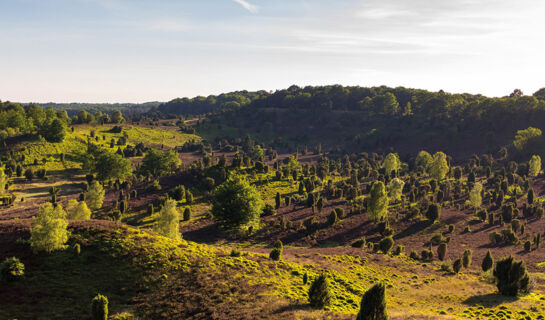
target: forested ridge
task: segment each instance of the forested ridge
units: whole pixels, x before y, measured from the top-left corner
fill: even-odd
[[[469,94],[456,94],[398,87],[346,87],[336,85],[304,88],[296,86],[270,93],[265,91],[252,92],[242,91],[216,96],[176,99],[152,109],[149,114],[156,117],[208,115],[196,129],[211,139],[238,138],[250,135],[275,147],[292,152],[299,148],[316,148],[320,143],[325,150],[352,151],[388,151],[392,149],[402,153],[412,153],[418,149],[446,150],[456,156],[466,158],[474,153],[496,152],[502,147],[509,146],[517,131],[531,127],[542,128],[545,118],[545,90],[541,89],[529,97],[517,89],[508,96],[495,98]]]

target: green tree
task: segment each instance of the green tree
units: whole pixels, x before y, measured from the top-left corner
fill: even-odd
[[[383,163],[383,167],[385,170],[387,174],[391,174],[391,172],[395,171],[395,172],[399,171],[399,170],[401,166],[401,162],[398,155],[395,153],[389,153],[385,158],[384,162]]]
[[[315,308],[323,308],[330,305],[332,301],[332,295],[330,291],[329,284],[325,275],[322,274],[317,278],[312,283],[308,293],[309,301],[311,306]]]
[[[41,135],[49,142],[54,142],[58,143],[63,141],[66,135],[66,125],[64,122],[57,118],[56,118],[47,126],[43,128],[45,129],[41,131]]]
[[[402,193],[405,182],[402,180],[398,178],[394,178],[389,182],[388,187],[389,193],[389,197],[395,201],[397,201],[401,200]]]
[[[122,179],[127,177],[132,174],[131,164],[129,160],[124,158],[120,155],[115,153],[108,152],[104,152],[97,158],[96,167],[97,178],[102,181],[114,179]]]
[[[447,160],[447,156],[442,152],[438,152],[433,155],[432,163],[431,161],[429,168],[429,173],[431,177],[435,179],[439,182],[440,180],[444,179],[449,170],[449,166]]]
[[[247,180],[240,176],[234,175],[229,178],[222,184],[218,186],[212,197],[212,214],[216,220],[225,228],[240,228],[244,226],[255,225],[258,221],[264,205],[262,200],[256,188],[250,184]]]
[[[140,172],[144,175],[155,176],[155,177],[164,175],[169,174],[173,172],[178,168],[182,161],[178,158],[178,154],[172,150],[165,152],[159,151],[161,150],[152,149],[146,153],[142,161]]]
[[[388,206],[389,200],[385,188],[383,181],[375,181],[372,186],[371,189],[367,204],[367,207],[370,218],[375,221],[378,221],[382,218],[386,217],[388,210]]]
[[[360,306],[360,310],[355,320],[385,320],[389,319],[387,313],[386,306],[385,287],[383,283],[375,284],[375,285],[363,294]]]
[[[125,121],[125,120],[121,112],[122,111],[116,110],[112,115],[111,120],[112,122],[117,124],[124,123]]]
[[[86,153],[80,156],[83,165],[82,166],[83,170],[91,174],[96,174],[98,179],[104,181],[114,179],[124,179],[132,174],[131,165],[129,160],[116,153],[113,153],[94,144],[89,144]]]
[[[482,194],[482,188],[483,188],[481,183],[475,183],[472,189],[469,194],[469,200],[468,200],[472,207],[476,208],[480,208],[482,204],[482,197],[481,192]]]
[[[16,257],[12,257],[10,258],[6,258],[0,265],[0,280],[7,282],[18,280],[24,276],[24,272],[25,268],[24,264]]]
[[[422,167],[423,169],[427,171],[433,160],[432,156],[426,151],[423,150],[418,153],[418,154],[415,161],[415,165],[418,167]]]
[[[0,195],[4,195],[6,193],[7,189],[7,185],[9,178],[5,173],[3,168],[0,167]]]
[[[101,184],[97,181],[96,181],[91,184],[91,185],[88,192],[85,194],[85,198],[89,204],[89,207],[93,210],[97,210],[101,208],[102,208],[103,200],[104,200],[105,192]]]
[[[108,318],[108,305],[109,303],[108,298],[100,294],[96,294],[98,295],[93,298],[91,306],[92,320],[107,320]]]
[[[35,252],[44,251],[49,253],[55,250],[63,248],[69,237],[68,224],[66,217],[66,213],[60,204],[55,207],[50,203],[46,203],[40,207],[37,214],[33,219],[30,234],[30,245]]]
[[[180,239],[181,235],[179,231],[179,213],[177,208],[177,204],[175,200],[168,199],[162,209],[157,213],[156,219],[156,223],[154,229],[156,232],[166,237],[173,239]]]
[[[67,215],[67,219],[72,220],[86,220],[90,219],[91,215],[91,211],[88,207],[85,201],[80,201],[79,203],[76,199],[72,199],[68,201],[66,208]]]
[[[516,260],[511,256],[508,257],[498,260],[495,268],[493,272],[499,292],[503,295],[510,296],[516,296],[520,293],[524,293],[529,291],[530,278],[526,270],[525,262]]]
[[[541,159],[539,155],[533,155],[530,160],[529,162],[528,171],[528,175],[534,177],[536,177],[539,173],[541,170],[542,165],[541,163]]]
[[[532,127],[528,127],[527,129],[517,131],[517,133],[513,142],[513,144],[520,152],[530,144],[537,140],[537,138],[541,137],[542,133],[540,129]]]

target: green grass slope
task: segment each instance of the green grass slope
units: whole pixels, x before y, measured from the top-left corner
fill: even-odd
[[[102,221],[71,221],[70,228],[72,233],[67,248],[49,255],[32,253],[27,243],[30,220],[0,222],[0,259],[13,256],[19,257],[26,266],[25,277],[22,281],[0,285],[0,319],[89,319],[91,299],[99,292],[110,298],[111,319],[353,319],[358,310],[360,297],[372,284],[382,280],[387,286],[389,312],[393,319],[542,319],[545,309],[543,302],[545,295],[543,274],[533,274],[536,281],[534,293],[514,300],[495,295],[496,289],[476,272],[468,271],[456,276],[444,274],[436,263],[424,264],[415,262],[407,258],[364,254],[352,248],[338,249],[308,249],[286,248],[281,262],[274,262],[267,257],[268,249],[255,249],[238,257],[230,257],[231,248],[201,245],[186,241],[175,241],[117,223]],[[306,271],[312,279],[322,272],[328,275],[334,298],[333,304],[325,310],[313,310],[308,307],[307,298],[308,284],[303,284],[302,276]],[[81,245],[81,253],[77,255],[73,247],[76,243]]]

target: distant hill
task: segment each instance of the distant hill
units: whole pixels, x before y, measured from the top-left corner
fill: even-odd
[[[183,116],[208,115],[197,127],[198,132],[212,141],[241,138],[249,135],[261,143],[292,152],[306,147],[312,149],[321,144],[323,149],[353,152],[368,151],[386,152],[393,149],[401,154],[413,154],[420,149],[443,150],[455,156],[467,158],[474,153],[479,154],[497,152],[501,146],[509,146],[517,131],[531,126],[545,129],[545,103],[542,89],[531,96],[525,96],[517,89],[510,96],[495,98],[470,94],[454,94],[441,91],[437,92],[399,87],[346,87],[334,85],[328,86],[303,88],[296,86],[270,93],[265,91],[253,92],[242,91],[216,96],[176,99],[152,109],[155,116]]]

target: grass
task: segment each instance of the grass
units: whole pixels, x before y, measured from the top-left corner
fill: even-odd
[[[181,299],[175,294],[167,294],[166,286],[173,290],[196,272],[208,281],[190,295],[206,294],[206,290],[234,291],[252,288],[264,301],[252,299],[253,313],[265,308],[282,310],[282,305],[301,306],[301,308],[287,308],[288,318],[313,318],[322,312],[307,308],[307,292],[311,282],[320,274],[327,275],[334,299],[326,311],[336,319],[352,318],[358,310],[362,294],[377,282],[386,283],[389,313],[394,317],[447,315],[452,319],[516,319],[521,316],[537,319],[545,310],[543,304],[545,296],[541,287],[520,299],[508,299],[497,295],[494,285],[480,280],[477,273],[466,271],[459,275],[445,275],[436,264],[423,264],[402,256],[329,254],[320,253],[322,249],[286,248],[281,261],[271,261],[266,253],[243,251],[241,257],[230,257],[230,247],[207,246],[185,241],[175,241],[134,228],[112,223],[87,221],[78,222],[72,233],[68,248],[51,254],[32,254],[27,245],[20,242],[1,244],[17,250],[26,266],[25,280],[0,287],[0,317],[24,319],[75,319],[74,315],[89,315],[89,303],[97,292],[109,297],[111,311],[115,318],[137,319],[143,315],[156,314],[160,308],[168,317],[183,314],[185,309],[176,307],[170,299]],[[243,305],[236,299],[250,299],[242,294],[217,294],[218,306],[230,301],[230,309],[235,310]],[[81,255],[77,256],[72,248],[75,243],[82,245]],[[302,277],[307,272],[310,278],[309,283],[303,284]],[[281,316],[283,311],[278,311],[270,317]],[[218,319],[229,319],[220,315]],[[159,295],[163,300],[155,299]]]

